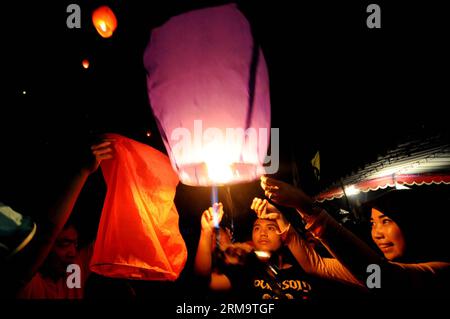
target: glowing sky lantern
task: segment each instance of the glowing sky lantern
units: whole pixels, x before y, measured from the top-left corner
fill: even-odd
[[[247,20],[234,4],[196,10],[173,17],[160,27],[152,31],[151,38],[144,55],[144,62],[148,73],[147,84],[149,99],[173,167],[177,172],[181,182],[188,185],[201,186],[220,185],[254,180],[265,173],[263,165],[266,157],[270,135],[270,103],[268,75],[265,61],[261,50],[255,43]]]
[[[94,11],[92,15],[92,21],[97,31],[102,37],[107,38],[111,37],[117,26],[117,20],[112,10],[107,6],[101,6]]]
[[[88,59],[84,59],[82,62],[82,65],[84,69],[88,69],[90,64]]]

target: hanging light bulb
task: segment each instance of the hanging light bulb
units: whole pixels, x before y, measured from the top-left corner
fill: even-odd
[[[107,38],[111,37],[113,33],[117,27],[117,20],[115,16],[113,11],[107,6],[101,6],[94,11],[92,15],[92,21],[97,31],[102,37]]]
[[[353,185],[349,185],[351,186],[345,187],[345,192],[347,196],[352,196],[356,195],[360,193],[360,189],[359,189]]]

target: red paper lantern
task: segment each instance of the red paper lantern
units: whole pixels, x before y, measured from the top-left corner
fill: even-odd
[[[88,59],[84,59],[82,62],[82,65],[84,69],[88,69],[90,64]]]
[[[107,6],[101,6],[94,11],[92,15],[92,21],[97,31],[102,37],[107,38],[111,37],[117,26],[117,20],[112,10]]]
[[[139,280],[176,280],[184,267],[187,257],[187,248],[178,227],[179,221],[178,213],[174,201],[178,179],[166,155],[147,145],[116,134],[110,134],[106,137],[115,139],[114,145],[115,155],[114,159],[102,161],[101,168],[107,187],[107,192],[104,202],[102,213],[90,266],[91,270],[106,277],[134,279]]]

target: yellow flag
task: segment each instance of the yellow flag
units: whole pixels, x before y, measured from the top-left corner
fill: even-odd
[[[311,163],[314,169],[314,172],[317,179],[320,180],[320,154],[318,150],[313,158],[312,157]]]

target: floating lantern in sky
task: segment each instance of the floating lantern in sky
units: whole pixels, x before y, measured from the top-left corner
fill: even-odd
[[[150,102],[173,167],[177,172],[181,182],[188,185],[199,186],[221,185],[255,180],[265,173],[264,167],[270,138],[270,103],[268,74],[263,54],[253,38],[249,23],[234,4],[196,10],[173,17],[160,27],[154,29],[144,55],[144,63],[148,72],[147,85]]]
[[[92,15],[92,21],[97,31],[102,37],[107,38],[111,37],[117,26],[117,20],[115,16],[113,11],[107,6],[101,6],[94,11]]]
[[[84,69],[88,69],[90,64],[88,59],[84,59],[82,62],[82,65]]]

